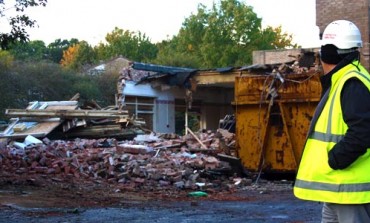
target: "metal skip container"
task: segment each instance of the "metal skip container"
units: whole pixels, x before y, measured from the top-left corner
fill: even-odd
[[[236,120],[236,148],[237,154],[246,170],[253,172],[287,173],[296,171],[300,160],[310,123],[317,105],[320,99],[321,91],[321,86],[318,72],[313,71],[297,74],[296,73],[284,75],[274,72],[268,75],[258,75],[248,74],[236,77],[235,82],[235,99],[233,103],[235,108]]]

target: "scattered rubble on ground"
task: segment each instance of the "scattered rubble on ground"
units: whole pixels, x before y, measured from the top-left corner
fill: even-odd
[[[7,109],[6,114],[10,119],[9,125],[0,134],[0,184],[31,184],[48,186],[57,184],[102,185],[108,185],[114,192],[129,191],[164,191],[169,190],[188,191],[200,190],[208,192],[227,190],[231,191],[241,186],[251,184],[251,180],[243,177],[243,170],[234,150],[235,141],[234,134],[225,129],[219,129],[215,132],[207,131],[194,132],[187,127],[188,134],[181,136],[174,134],[163,134],[150,132],[145,130],[140,120],[130,118],[127,111],[115,108],[109,109],[103,109],[95,103],[82,107],[78,107],[78,93],[68,101],[60,101],[30,102],[26,109]]]
[[[110,185],[111,190],[116,192],[133,191],[155,191],[174,190],[191,191],[200,190],[211,193],[218,191],[231,191],[251,184],[252,180],[241,176],[229,162],[225,161],[225,157],[236,160],[238,159],[229,154],[230,150],[225,150],[219,145],[233,144],[234,134],[220,128],[216,133],[210,131],[195,133],[183,136],[179,136],[175,134],[156,134],[138,135],[132,140],[126,140],[120,141],[113,138],[89,139],[76,138],[72,140],[51,140],[47,138],[38,139],[32,136],[27,136],[23,142],[13,140],[8,142],[4,139],[0,149],[1,183],[14,183],[22,179],[26,182],[35,184],[62,183]],[[200,142],[208,148],[202,148],[199,142]]]
[[[142,120],[134,119],[120,106],[101,108],[98,104],[93,102],[83,107],[78,107],[79,94],[67,101],[30,102],[26,109],[7,109],[6,115],[10,117],[10,125],[0,135],[0,184],[11,184],[16,182],[34,184],[51,184],[108,185],[111,190],[116,192],[133,191],[166,191],[170,190],[185,191],[203,191],[211,193],[218,191],[232,191],[239,188],[255,189],[252,180],[246,176],[235,149],[235,134],[227,130],[235,129],[235,116],[226,116],[222,123],[223,127],[214,132],[206,131],[193,133],[188,127],[186,135],[151,133],[143,128]],[[306,71],[295,63],[291,66],[283,65],[273,72],[284,72],[287,68],[299,74]],[[310,65],[315,56],[310,54],[310,57],[303,57],[299,60],[302,63],[309,59]],[[126,78],[122,78],[118,88],[124,87]]]

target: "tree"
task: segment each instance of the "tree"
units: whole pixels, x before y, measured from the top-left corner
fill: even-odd
[[[243,66],[252,62],[252,52],[256,50],[262,50],[279,49],[287,47],[297,47],[292,42],[291,35],[281,33],[281,27],[276,28],[268,27],[263,30],[261,25],[262,19],[257,17],[257,14],[253,12],[253,8],[242,3],[236,0],[224,0],[215,5],[215,2],[209,11],[203,4],[199,4],[197,13],[193,14],[186,18],[178,34],[164,47],[160,47],[160,52],[157,54],[161,56],[161,61],[171,61],[174,54],[187,55],[192,58],[196,58],[197,63],[202,68],[234,66]],[[164,54],[162,50],[168,51]],[[165,55],[168,55],[166,59]]]
[[[2,50],[0,53],[0,77],[2,81],[0,83],[0,93],[1,97],[0,104],[0,120],[5,118],[5,109],[10,108],[25,108],[30,101],[42,101],[67,100],[77,93],[79,93],[85,99],[94,99],[99,100],[103,97],[99,86],[98,79],[87,75],[78,75],[72,70],[62,69],[62,67],[58,64],[47,61],[22,61],[18,60],[14,61],[12,56],[9,52]],[[116,86],[114,83],[112,86]]]
[[[55,63],[59,64],[61,60],[63,55],[63,51],[68,49],[68,47],[73,45],[79,43],[78,39],[73,38],[70,40],[65,40],[57,39],[46,47],[44,42],[40,40],[35,40],[27,42],[16,41],[10,44],[9,45],[7,50],[18,60],[38,61],[45,60],[49,60]]]
[[[72,92],[72,87],[78,76],[79,75],[75,75],[68,71],[63,70],[57,63],[51,63],[47,61],[31,62],[17,61],[15,66],[12,70],[12,76],[14,76],[15,80],[12,84],[15,91],[13,94],[17,101],[22,102],[24,107],[29,101],[37,100],[42,101],[65,100],[73,96],[77,92]]]
[[[63,51],[63,56],[60,63],[61,63],[62,66],[66,68],[73,68],[77,56],[76,56],[78,52],[79,46],[78,44],[73,44],[75,45],[70,46],[67,50]]]
[[[97,102],[98,100],[99,105],[104,106],[114,105],[115,103],[115,96],[118,92],[117,91],[117,83],[120,74],[112,70],[108,70],[103,73],[104,74],[94,76],[95,79],[96,77],[97,90],[98,88],[100,92],[99,97],[96,97]]]
[[[6,8],[4,0],[0,0],[0,17],[6,17],[5,13],[9,11],[7,10],[14,9],[15,11],[15,16],[11,16],[7,18],[11,27],[10,33],[0,32],[0,49],[7,49],[8,45],[17,41],[23,42],[27,42],[29,40],[28,35],[25,29],[27,27],[31,28],[36,25],[36,21],[31,19],[30,17],[25,14],[25,10],[29,7],[46,6],[48,0],[15,0],[13,7],[9,8]]]
[[[137,33],[126,30],[123,30],[116,27],[112,32],[107,34],[105,38],[107,44],[100,43],[95,49],[100,60],[106,60],[115,57],[119,56],[123,56],[132,60],[146,62],[153,60],[156,56],[158,51],[156,45],[150,42],[150,39],[146,35],[139,32]]]
[[[63,52],[63,56],[61,60],[61,65],[66,68],[78,71],[82,70],[83,68],[87,66],[91,66],[95,61],[95,53],[92,47],[85,41],[82,41],[78,43],[71,46],[66,50]]]
[[[79,42],[79,40],[75,38],[73,38],[69,40],[65,40],[57,39],[53,42],[51,43],[47,46],[48,50],[48,58],[52,61],[59,64],[60,63],[63,56],[63,51],[67,50],[69,47]]]
[[[0,120],[6,119],[5,118],[5,109],[12,105],[14,102],[14,96],[13,92],[15,87],[11,85],[13,77],[11,74],[10,70],[12,69],[14,61],[14,58],[8,51],[0,50],[0,80],[1,78],[0,85],[0,93],[1,97],[0,104]]]
[[[170,66],[181,67],[193,68],[197,68],[201,67],[201,63],[195,56],[188,52],[184,51],[178,51],[175,46],[178,44],[174,43],[178,40],[175,36],[172,40],[164,41],[160,42],[162,43],[157,43],[158,51],[157,57],[154,59],[153,63],[158,64],[162,64]]]
[[[18,60],[19,60],[40,61],[46,59],[47,59],[47,49],[44,42],[40,40],[33,40],[35,41],[23,42],[18,41],[9,45],[8,51]]]
[[[13,64],[14,60],[14,56],[9,53],[8,51],[0,50],[0,66],[1,70],[6,70],[10,68]]]
[[[256,44],[261,48],[259,49],[282,49],[288,47],[293,48],[297,48],[298,46],[297,44],[293,44],[293,41],[292,34],[283,33],[282,30],[281,26],[275,27],[274,28],[270,26],[268,27],[262,31],[262,37],[256,40]]]

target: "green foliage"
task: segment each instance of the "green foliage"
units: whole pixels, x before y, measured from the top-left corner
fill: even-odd
[[[42,62],[34,62],[30,63],[18,61],[16,65],[12,70],[12,74],[17,81],[17,83],[13,83],[17,86],[16,98],[21,98],[25,100],[25,102],[36,100],[52,101],[53,100],[64,100],[68,99],[74,95],[73,88],[69,88],[72,82],[77,81],[77,76],[72,74],[68,72],[63,71],[59,65],[54,63]]]
[[[0,50],[0,67],[2,71],[3,69],[3,72],[7,72],[5,71],[10,68],[12,65],[14,60],[14,56],[9,53],[8,51]]]
[[[21,60],[40,61],[47,58],[47,49],[44,42],[39,40],[34,40],[36,41],[24,42],[15,42],[9,45],[9,52],[16,58],[14,59]]]
[[[262,29],[261,25],[262,19],[258,18],[252,7],[246,5],[236,0],[223,0],[217,4],[213,4],[212,9],[207,9],[204,5],[199,4],[197,13],[186,18],[180,30],[178,35],[171,40],[158,44],[159,51],[157,61],[164,62],[169,65],[173,65],[178,62],[173,60],[173,55],[180,56],[180,58],[192,58],[195,65],[199,65],[199,68],[208,68],[232,66],[243,66],[252,62],[252,52],[255,50],[264,50],[279,49],[287,47],[297,47],[292,42],[291,35],[283,34],[280,27],[274,29],[270,27]]]
[[[185,112],[181,111],[176,111],[175,114],[175,130],[176,134],[183,135],[185,134]],[[188,115],[188,127],[194,132],[196,132],[200,130],[200,125],[199,116],[195,113],[189,112]]]
[[[8,51],[13,55],[16,60],[30,61],[34,61],[49,60],[56,63],[60,63],[61,59],[62,59],[63,51],[76,44],[80,42],[76,39],[66,40],[57,39],[52,43],[51,43],[46,47],[44,42],[39,40],[24,42],[17,41],[12,43],[8,45]]]
[[[85,41],[80,41],[76,39],[66,40],[57,39],[46,47],[43,41],[27,41],[28,37],[22,27],[32,27],[36,22],[26,17],[20,17],[10,20],[13,25],[14,33],[8,34],[0,32],[0,48],[9,50],[0,50],[0,100],[0,118],[2,118],[6,108],[24,108],[31,100],[67,100],[79,92],[82,100],[94,100],[103,107],[114,104],[117,84],[119,73],[113,70],[106,70],[103,74],[95,76],[81,75],[83,71],[90,67],[98,61],[106,61],[118,56],[122,56],[133,61],[154,63],[163,65],[194,68],[209,68],[246,65],[252,63],[252,51],[257,50],[266,50],[298,47],[292,43],[292,35],[282,33],[281,27],[269,27],[262,29],[261,25],[262,19],[257,17],[252,8],[236,0],[221,0],[210,9],[207,9],[204,5],[200,4],[196,13],[185,19],[178,34],[170,39],[153,45],[148,37],[140,32],[133,32],[116,28],[105,36],[106,43],[101,43],[93,48]],[[16,0],[20,12],[30,6],[46,5],[47,0]],[[188,125],[195,131],[199,124],[196,116],[190,116]],[[4,1],[0,1],[0,17],[4,17]],[[183,122],[183,114],[176,114],[176,122]]]
[[[96,100],[99,104],[99,105],[103,106],[114,105],[115,103],[115,95],[118,93],[117,84],[119,77],[119,73],[111,71],[107,71],[101,75],[99,75],[95,78],[97,78],[96,84],[97,82],[97,88],[100,89],[100,97],[97,97]]]
[[[0,93],[1,97],[0,104],[0,120],[3,120],[4,118],[5,109],[12,105],[14,101],[14,97],[12,93],[15,87],[9,84],[13,82],[12,77],[10,74],[10,70],[13,65],[13,57],[6,51],[4,51],[0,50],[0,80],[1,78],[0,85]]]
[[[152,60],[156,57],[157,52],[157,48],[155,44],[151,43],[148,37],[140,32],[137,33],[131,32],[127,30],[125,31],[116,27],[112,32],[107,34],[105,38],[107,44],[100,43],[95,49],[99,60],[106,60],[115,57],[119,56],[123,56],[130,59],[130,60],[146,62]]]
[[[77,68],[84,68],[82,67],[87,66],[89,67],[95,63],[96,62],[96,58],[95,53],[92,47],[85,41],[81,41],[78,43],[79,47],[78,53],[76,56],[75,61]]]
[[[8,17],[7,18],[11,27],[10,33],[0,32],[0,49],[7,49],[10,44],[18,41],[23,42],[27,42],[29,37],[25,29],[27,27],[33,28],[36,24],[36,21],[27,16],[24,12],[29,7],[46,6],[48,0],[16,0],[12,8],[15,12],[13,13],[8,11],[9,8],[6,8],[4,0],[0,0],[0,17],[6,17],[5,11],[6,12],[13,15]],[[1,27],[5,27],[2,24]]]
[[[77,79],[80,79],[76,82],[72,83],[71,88],[77,90],[75,91],[80,93],[81,102],[92,100],[96,100],[98,101],[101,94],[100,93],[100,89],[98,88],[98,84],[96,80],[96,77],[92,76],[81,76]]]
[[[156,64],[161,64],[171,66],[180,67],[197,68],[201,67],[201,65],[195,56],[191,55],[191,53],[181,52],[179,52],[176,50],[174,42],[176,41],[176,37],[174,37],[173,40],[169,41],[161,41],[163,42],[157,44],[158,49],[158,53],[156,58],[152,62]]]
[[[99,84],[99,78],[101,78],[82,75],[77,75],[73,71],[64,69],[58,64],[45,61],[36,62],[12,61],[10,54],[5,51],[0,51],[0,77],[2,81],[0,83],[0,93],[1,97],[0,104],[0,120],[6,118],[4,115],[6,108],[25,108],[30,101],[47,101],[68,100],[78,92],[81,96],[81,100],[91,100],[102,101],[110,96],[113,99],[105,102],[114,104],[114,95],[110,94],[109,96],[102,94],[101,84]],[[110,85],[116,86],[116,83]],[[12,66],[8,66],[10,62]]]
[[[10,67],[3,64],[3,57],[0,57],[1,62],[0,65],[0,77],[2,81],[0,83],[0,93],[1,97],[0,104],[0,119],[4,119],[4,113],[6,108],[25,108],[28,104],[29,101],[38,100],[65,100],[65,97],[70,98],[73,94],[68,87],[68,75],[64,73],[58,65],[44,62],[28,62],[14,61]]]

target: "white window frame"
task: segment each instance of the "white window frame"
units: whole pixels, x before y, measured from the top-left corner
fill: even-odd
[[[139,117],[140,119],[140,114],[152,114],[152,116],[153,124],[152,122],[153,130],[154,131],[156,127],[156,118],[155,114],[156,106],[156,102],[155,104],[156,98],[154,97],[136,96],[130,96],[126,95],[126,99],[127,99],[127,97],[134,99],[134,102],[129,102],[126,100],[125,99],[125,104],[128,105],[133,106],[134,108],[135,113],[135,117]],[[151,111],[145,110],[139,110],[139,105],[152,106],[152,110]],[[143,103],[139,102],[139,98],[151,99],[152,101],[152,103]]]

